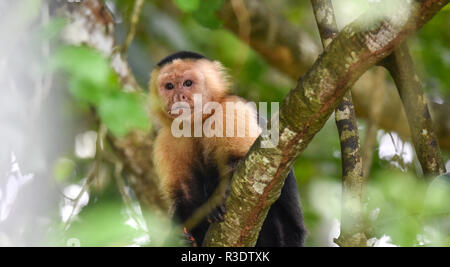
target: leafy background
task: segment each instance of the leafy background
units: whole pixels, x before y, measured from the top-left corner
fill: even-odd
[[[129,205],[125,205],[115,183],[114,166],[106,163],[99,167],[99,174],[88,192],[81,195],[78,208],[74,208],[70,199],[77,197],[94,161],[98,120],[115,136],[124,136],[132,129],[150,130],[145,94],[127,92],[121,86],[107,59],[89,47],[64,46],[59,43],[60,33],[65,23],[63,19],[54,18],[40,30],[37,39],[51,40],[56,52],[48,59],[46,71],[58,73],[57,83],[66,97],[61,105],[54,108],[64,120],[69,121],[71,126],[64,130],[72,139],[73,145],[64,146],[65,150],[54,160],[52,165],[54,184],[64,194],[58,200],[45,237],[50,244],[123,246],[134,245],[160,245],[168,224],[156,216],[151,217],[151,224],[147,225],[142,221],[140,209],[135,200]],[[143,7],[135,38],[128,50],[127,57],[138,83],[146,91],[151,70],[160,59],[180,49],[196,51],[224,63],[234,82],[232,92],[253,101],[280,102],[296,82],[269,65],[254,51],[224,28],[214,12],[221,7],[223,0],[174,0],[170,1],[146,1]],[[419,166],[410,144],[403,141],[394,133],[387,133],[380,130],[367,190],[365,209],[373,245],[423,246],[450,245],[450,186],[445,177],[435,180],[430,187],[418,173]],[[334,246],[333,238],[338,236],[340,212],[341,179],[340,146],[334,118],[332,117],[296,162],[294,168],[297,179],[309,235],[307,246]],[[409,41],[419,73],[427,91],[436,102],[448,98],[450,92],[450,9],[448,6]],[[279,0],[262,2],[286,17],[291,23],[305,30],[318,45],[319,40],[314,18],[309,1]],[[107,5],[114,13],[117,41],[122,44],[127,33],[134,1],[108,0]],[[367,5],[367,1],[347,1],[334,1],[340,27],[351,21],[353,11]],[[361,140],[364,140],[366,124],[362,119],[359,123]],[[172,5],[170,14],[163,11],[162,5]],[[444,151],[444,160],[450,168],[449,154]],[[96,118],[92,118],[92,108],[97,109]],[[67,220],[72,214],[75,219],[68,225]]]

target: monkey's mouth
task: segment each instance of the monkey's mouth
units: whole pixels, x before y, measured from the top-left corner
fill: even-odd
[[[173,117],[177,117],[183,115],[189,115],[191,112],[191,108],[185,107],[171,107],[173,108],[167,111],[167,112],[169,116]]]

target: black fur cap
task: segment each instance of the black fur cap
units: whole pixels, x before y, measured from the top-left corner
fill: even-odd
[[[161,67],[172,62],[177,59],[197,59],[195,60],[202,59],[207,59],[206,57],[200,54],[194,52],[186,51],[181,51],[170,55],[161,60],[157,65],[159,67]]]

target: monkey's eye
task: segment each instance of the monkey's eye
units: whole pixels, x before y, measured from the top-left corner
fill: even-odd
[[[186,87],[188,87],[192,86],[193,83],[192,80],[186,80],[183,85]]]
[[[175,86],[171,83],[167,83],[165,86],[166,89],[168,90],[172,90],[174,87]]]

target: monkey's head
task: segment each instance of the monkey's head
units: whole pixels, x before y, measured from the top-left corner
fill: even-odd
[[[201,95],[202,103],[203,106],[210,102],[220,102],[222,98],[226,95],[229,87],[229,83],[223,67],[218,61],[212,61],[199,54],[191,52],[178,52],[167,57],[160,61],[152,72],[150,82],[150,90],[153,100],[152,107],[154,111],[170,120],[182,114],[186,108],[190,107],[192,115],[194,112],[194,95]],[[183,105],[178,104],[183,103]]]

